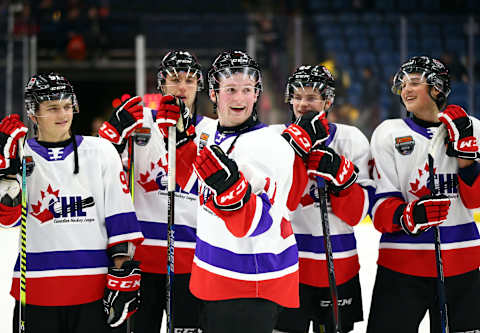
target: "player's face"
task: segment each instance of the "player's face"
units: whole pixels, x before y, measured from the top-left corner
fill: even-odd
[[[422,113],[427,112],[437,107],[435,103],[432,99],[429,94],[429,85],[427,85],[425,78],[421,74],[417,73],[413,73],[404,77],[401,87],[401,96],[402,100],[405,105],[406,109],[411,112],[417,116]],[[435,89],[432,89],[432,93],[434,93]]]
[[[318,112],[322,112],[329,108],[331,103],[323,99],[317,89],[310,87],[303,87],[295,90],[291,99],[290,102],[292,104],[294,113],[296,118],[298,118],[307,112],[312,111]]]
[[[210,96],[213,102],[217,101],[217,108],[220,125],[230,127],[240,125],[248,119],[252,113],[254,104],[257,101],[258,95],[257,89],[255,87],[256,81],[255,81],[241,73],[237,73],[227,78],[220,79],[219,88],[216,94],[212,91]]]
[[[39,109],[34,116],[31,116],[32,120],[38,125],[38,138],[40,141],[53,142],[58,142],[66,140],[70,137],[70,130],[73,117],[73,105],[71,99],[65,99],[61,100],[45,101],[40,103]]]
[[[164,93],[173,95],[182,99],[186,106],[191,110],[196,96],[197,90],[197,83],[198,85],[197,77],[182,71],[183,72],[178,72],[178,75],[173,74],[166,77],[164,86],[163,87]]]

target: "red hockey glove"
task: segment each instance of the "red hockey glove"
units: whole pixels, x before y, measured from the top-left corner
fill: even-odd
[[[116,145],[124,145],[126,138],[127,140],[135,129],[142,127],[143,121],[143,106],[141,105],[142,99],[140,96],[131,97],[126,93],[118,103],[119,104],[114,111],[109,121],[105,121],[99,130],[99,136],[104,138],[110,141]]]
[[[436,196],[428,195],[407,204],[400,219],[400,223],[404,231],[408,234],[413,235],[417,235],[429,229],[430,227],[439,225],[445,221],[446,221],[451,201],[449,198],[444,195],[438,195]]]
[[[121,268],[110,267],[108,270],[107,283],[104,294],[103,302],[104,308],[107,318],[107,323],[112,327],[120,326],[121,324],[138,310],[140,301],[140,290],[141,274],[138,261],[125,261]]]
[[[168,137],[168,127],[175,126],[176,124],[176,145],[179,147],[195,137],[195,129],[193,125],[189,109],[187,108],[182,100],[171,95],[166,95],[161,98],[159,107],[156,118],[156,122],[161,132],[166,140]]]
[[[447,154],[450,156],[466,159],[475,160],[478,156],[478,150],[477,140],[473,132],[473,127],[471,119],[468,116],[464,109],[457,105],[448,105],[444,111],[439,114],[439,120],[443,122],[448,130],[449,142],[447,149]]]
[[[333,149],[322,145],[316,147],[311,150],[307,163],[307,174],[311,177],[315,177],[319,176],[325,179],[328,183],[330,189],[337,193],[345,189],[354,184],[358,176],[358,169],[353,163],[342,155],[338,155]]]
[[[18,150],[19,139],[25,136],[28,130],[26,126],[21,122],[18,114],[14,114],[4,118],[0,124],[0,175],[16,175],[20,170],[20,160],[17,152]]]
[[[212,145],[204,148],[197,157],[194,163],[194,169],[199,178],[215,193],[214,198],[214,204],[217,209],[229,211],[236,210],[242,207],[250,198],[251,188],[241,172],[238,171],[238,167],[235,161],[227,157],[227,156],[218,145]]]
[[[312,111],[304,114],[283,131],[282,135],[289,143],[295,151],[305,161],[312,147],[327,140],[329,134],[328,123],[324,113],[320,113]]]

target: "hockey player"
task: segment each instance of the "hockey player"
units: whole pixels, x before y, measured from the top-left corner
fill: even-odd
[[[289,210],[295,209],[306,182],[306,175],[302,160],[297,158],[285,140],[273,130],[259,122],[255,107],[262,90],[261,71],[256,62],[242,51],[228,51],[220,54],[214,61],[208,73],[209,96],[218,114],[218,121],[204,128],[199,136],[194,137],[177,129],[177,137],[189,139],[177,142],[177,181],[186,190],[196,175],[201,181],[200,206],[197,212],[197,239],[190,286],[192,293],[204,301],[204,318],[203,329],[208,333],[233,332],[272,333],[280,307],[295,307],[299,306],[298,293],[298,257],[296,244],[289,220]],[[175,110],[166,110],[163,114],[165,127],[178,120],[188,129],[190,120],[183,118],[180,106]],[[203,147],[197,158],[197,147]]]
[[[190,111],[191,122],[196,125],[197,133],[214,120],[198,115],[196,106],[197,94],[203,89],[204,84],[201,66],[195,57],[187,51],[173,51],[167,53],[163,58],[157,74],[158,89],[163,95],[157,110],[143,108],[142,112],[138,112],[140,97],[135,97],[125,101],[114,113],[109,121],[100,129],[99,134],[115,143],[124,157],[129,153],[125,146],[138,124],[134,117],[139,117],[143,126],[151,129],[151,137],[147,145],[134,144],[135,184],[135,198],[134,203],[145,241],[137,248],[135,258],[141,262],[142,276],[142,306],[135,316],[135,328],[138,333],[159,332],[166,303],[167,243],[167,167],[167,148],[165,144],[166,129],[157,125],[157,114],[175,107],[176,98],[180,99]],[[188,191],[183,191],[178,186],[175,198],[175,250],[174,271],[175,275],[173,297],[173,325],[179,332],[197,332],[199,325],[199,314],[201,302],[190,293],[189,286],[190,275],[195,247],[197,198],[198,194],[198,183],[194,183]],[[111,135],[111,133],[126,133],[123,135]]]
[[[308,173],[314,178],[318,176],[324,177],[329,189],[328,196],[329,208],[328,217],[330,228],[335,271],[338,293],[342,333],[351,331],[355,322],[363,320],[361,292],[359,278],[359,265],[353,226],[357,225],[367,214],[369,206],[369,192],[373,194],[374,190],[368,174],[368,163],[370,156],[368,139],[357,128],[343,124],[329,123],[328,128],[329,135],[322,145],[313,148],[308,158]],[[336,332],[332,325],[331,300],[325,252],[323,245],[323,235],[317,185],[315,179],[310,179],[302,197],[299,206],[292,215],[292,224],[299,250],[300,296],[300,309],[286,309],[281,312],[277,326],[278,332],[308,332],[312,320],[314,332]],[[334,79],[325,66],[300,66],[288,79],[286,87],[285,100],[292,112],[292,121],[308,117],[311,112],[326,117],[333,103],[335,94]],[[347,175],[342,175],[345,170]]]
[[[429,311],[431,332],[442,332],[437,286],[437,273],[434,246],[434,227],[439,226],[450,332],[477,332],[480,328],[480,318],[477,313],[480,306],[480,237],[471,209],[480,207],[480,186],[477,141],[480,129],[478,120],[468,116],[462,108],[456,105],[449,105],[445,108],[450,90],[450,80],[447,68],[439,60],[426,56],[411,58],[401,66],[394,78],[392,92],[399,95],[411,118],[386,120],[372,134],[371,149],[375,164],[373,174],[377,187],[377,200],[373,208],[373,223],[382,234],[380,242],[377,274],[372,299],[367,332],[416,332],[427,310]],[[443,145],[434,153],[435,195],[430,192],[428,154],[432,137],[442,123],[448,130],[447,145]]]
[[[102,139],[71,134],[72,116],[80,110],[72,85],[61,74],[53,73],[34,75],[25,87],[25,107],[30,120],[34,123],[38,137],[27,140],[23,152],[33,161],[27,169],[27,184],[26,275],[26,331],[59,333],[68,332],[111,332],[107,325],[118,328],[137,309],[140,278],[138,263],[131,260],[135,247],[143,238],[130,198],[125,174],[115,149],[106,141]],[[28,130],[17,115],[10,115],[0,123],[0,214],[2,227],[13,227],[19,225],[21,188],[17,179],[20,172],[21,158],[17,149]],[[17,258],[11,292],[16,300],[12,332],[17,332],[19,323],[19,262]]]

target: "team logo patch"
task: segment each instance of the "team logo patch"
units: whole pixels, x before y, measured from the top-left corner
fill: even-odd
[[[134,140],[136,144],[140,146],[144,146],[147,145],[150,139],[151,135],[151,129],[146,127],[142,127],[135,130],[134,136]]]
[[[93,222],[94,218],[87,218],[87,215],[84,209],[95,205],[94,198],[91,196],[84,199],[80,196],[60,196],[60,189],[54,190],[50,184],[45,191],[40,191],[40,200],[38,200],[36,204],[31,204],[32,210],[31,215],[43,223],[53,220],[54,223],[76,223]]]
[[[202,132],[204,133],[201,133],[200,137],[199,146],[199,150],[203,149],[207,144],[209,136],[209,134]]]
[[[400,154],[403,155],[410,155],[414,149],[415,143],[412,136],[406,136],[402,137],[396,137],[395,140],[395,147]]]

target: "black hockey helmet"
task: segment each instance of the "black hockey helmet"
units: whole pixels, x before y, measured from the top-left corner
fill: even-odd
[[[400,95],[402,90],[402,84],[406,78],[408,79],[409,74],[416,73],[421,74],[421,78],[425,78],[425,83],[437,89],[440,93],[435,101],[440,109],[445,103],[447,98],[451,91],[450,77],[446,66],[440,60],[427,56],[416,56],[411,58],[401,65],[399,71],[395,74],[391,90],[395,94]]]
[[[41,73],[31,77],[25,88],[24,94],[25,108],[28,115],[35,115],[35,113],[38,109],[40,103],[45,101],[58,100],[71,99],[73,108],[73,113],[78,113],[79,111],[77,99],[72,84],[62,75],[55,72],[48,73]]]
[[[201,65],[198,61],[190,52],[182,50],[177,51],[171,51],[166,54],[163,58],[159,66],[157,74],[157,80],[158,84],[157,89],[161,91],[161,87],[165,84],[166,77],[169,75],[178,75],[178,72],[184,72],[188,75],[196,76],[197,80],[197,91],[202,91],[204,87],[204,83]]]
[[[256,61],[243,51],[226,51],[218,55],[212,64],[208,72],[209,90],[218,90],[220,79],[227,78],[236,73],[242,73],[256,82],[255,87],[260,94],[263,88],[262,83],[261,70]]]
[[[314,66],[308,65],[298,67],[292,75],[288,78],[285,93],[285,102],[289,103],[295,91],[299,89],[303,89],[305,87],[311,87],[318,90],[323,99],[332,101],[332,104],[335,96],[335,81],[333,76],[325,66],[317,65]]]

